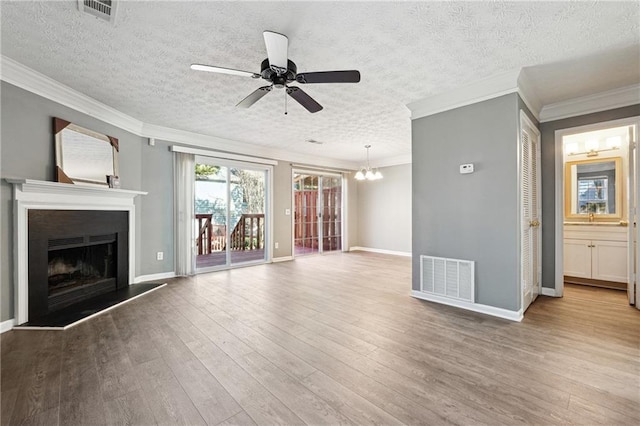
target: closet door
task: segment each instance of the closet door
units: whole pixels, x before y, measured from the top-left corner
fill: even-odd
[[[539,294],[541,278],[541,229],[540,176],[540,136],[538,131],[522,111],[521,114],[520,156],[521,184],[521,273],[522,307],[524,312]]]

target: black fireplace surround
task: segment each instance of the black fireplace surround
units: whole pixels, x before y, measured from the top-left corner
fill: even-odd
[[[128,211],[67,210],[28,210],[28,296],[30,321],[48,314],[103,294],[113,292],[129,286]]]

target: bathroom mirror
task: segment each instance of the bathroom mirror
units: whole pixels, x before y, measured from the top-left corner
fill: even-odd
[[[570,162],[565,163],[565,217],[574,219],[617,218],[621,217],[622,210],[621,157],[614,157]]]
[[[56,151],[56,181],[76,184],[108,186],[107,176],[118,176],[118,156],[119,146],[116,138],[92,131],[58,118],[54,118],[54,127]]]

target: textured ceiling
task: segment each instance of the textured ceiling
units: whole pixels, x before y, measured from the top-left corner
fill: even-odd
[[[640,12],[639,2],[454,2],[446,3],[424,2],[119,2],[115,24],[110,24],[78,11],[76,1],[20,2],[1,1],[1,48],[2,54],[144,122],[295,152],[351,161],[364,158],[364,144],[372,144],[371,161],[409,154],[411,141],[409,112],[405,104],[505,71],[529,66],[541,101],[547,103],[635,83],[639,80]],[[305,85],[304,90],[324,106],[324,110],[312,115],[289,98],[289,115],[283,116],[285,92],[276,89],[246,111],[233,106],[265,81],[189,70],[190,63],[202,63],[256,72],[266,55],[262,34],[263,29],[279,32],[289,36],[289,56],[301,71],[360,69],[363,78],[360,84]],[[322,141],[323,145],[306,144],[307,138]]]

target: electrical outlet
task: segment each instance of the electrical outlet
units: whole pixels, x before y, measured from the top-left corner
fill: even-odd
[[[285,209],[285,215],[289,215],[291,214],[291,210],[289,209]]]
[[[163,259],[163,252],[159,251],[161,252],[157,252],[157,256],[156,257],[158,261],[164,260]]]
[[[460,174],[466,174],[473,173],[474,171],[474,165],[473,163],[469,163],[467,164],[461,164],[460,167]]]
[[[279,244],[280,243],[276,242],[274,244],[275,249],[278,249],[279,248]]]

